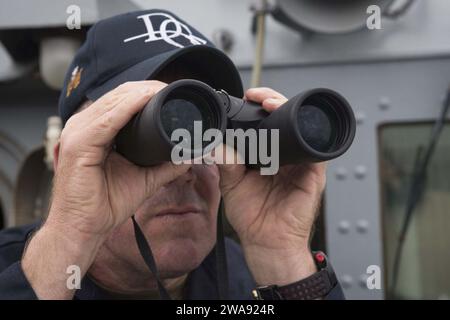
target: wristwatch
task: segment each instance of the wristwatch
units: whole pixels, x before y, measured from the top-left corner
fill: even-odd
[[[335,273],[325,254],[320,251],[313,252],[313,257],[318,270],[319,271],[310,276],[295,283],[283,286],[272,285],[257,287],[252,292],[254,299],[259,300],[311,300],[323,298],[337,285],[337,279]]]

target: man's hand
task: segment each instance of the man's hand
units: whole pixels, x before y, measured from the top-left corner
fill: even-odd
[[[143,201],[157,191],[161,187],[189,170],[189,165],[176,166],[170,163],[148,168],[137,167],[112,150],[114,139],[121,128],[160,90],[166,85],[157,81],[142,81],[123,84],[102,97],[87,108],[72,116],[67,123],[61,135],[51,208],[47,219],[44,225],[31,241],[22,260],[22,266],[27,277],[39,298],[70,298],[73,293],[66,289],[66,270],[69,265],[80,266],[83,276],[92,262],[100,246],[112,230],[123,223],[134,214]]]
[[[220,165],[221,179],[221,187],[227,217],[240,238],[249,267],[258,285],[284,285],[298,281],[314,273],[316,269],[309,248],[309,239],[311,231],[319,206],[326,179],[326,163],[316,164],[304,163],[281,167],[277,175],[267,176],[260,175],[259,170],[249,170],[243,165]],[[266,111],[271,112],[288,100],[284,96],[269,88],[255,88],[247,91],[244,98],[260,103]]]
[[[101,98],[84,110],[69,119],[61,135],[59,155],[51,212],[47,222],[59,225],[63,228],[70,228],[84,234],[105,235],[124,222],[135,212],[143,201],[165,184],[176,178],[187,170],[189,166],[176,166],[170,163],[165,163],[159,166],[146,168],[139,167],[131,163],[117,153],[111,151],[114,139],[119,131],[149,100],[154,95],[167,85],[157,81],[142,81],[138,82],[125,83]]]

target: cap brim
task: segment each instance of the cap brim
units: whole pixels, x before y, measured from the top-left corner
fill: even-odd
[[[96,87],[87,91],[86,96],[89,99],[94,101],[123,83],[130,81],[138,81],[151,79],[160,71],[172,62],[181,58],[185,59],[191,69],[198,68],[200,74],[208,73],[209,77],[212,81],[209,85],[216,89],[222,89],[234,96],[243,97],[243,88],[241,79],[239,73],[234,64],[222,51],[206,45],[196,45],[170,51],[140,62],[130,67]]]

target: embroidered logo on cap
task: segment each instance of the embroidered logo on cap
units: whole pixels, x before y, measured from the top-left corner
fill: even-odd
[[[123,40],[124,43],[145,37],[145,42],[151,42],[161,40],[176,47],[184,48],[184,45],[176,41],[175,39],[181,36],[188,40],[193,45],[207,44],[206,40],[192,34],[192,32],[189,27],[184,24],[170,15],[165,13],[151,13],[149,14],[137,16],[137,19],[142,19],[148,32],[146,33],[134,36]],[[155,17],[161,17],[166,18],[159,24],[159,29],[156,30],[151,19]],[[170,30],[168,26],[172,26]]]
[[[83,68],[79,68],[77,65],[73,70],[71,76],[71,78],[67,87],[66,96],[67,97],[69,97],[73,90],[77,88],[80,82],[81,78],[81,74],[83,70]]]

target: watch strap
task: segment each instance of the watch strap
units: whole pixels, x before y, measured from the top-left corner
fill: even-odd
[[[283,299],[290,300],[312,300],[321,298],[327,295],[332,288],[334,287],[331,283],[326,270],[322,270],[302,280],[292,284],[284,286],[278,287],[278,291]]]
[[[259,287],[253,291],[254,298],[260,300],[311,300],[323,298],[337,285],[337,279],[333,269],[327,260],[326,255],[322,252],[314,252],[313,254],[314,260],[319,271],[306,278],[294,283],[288,285],[282,286],[273,285],[269,286]]]

